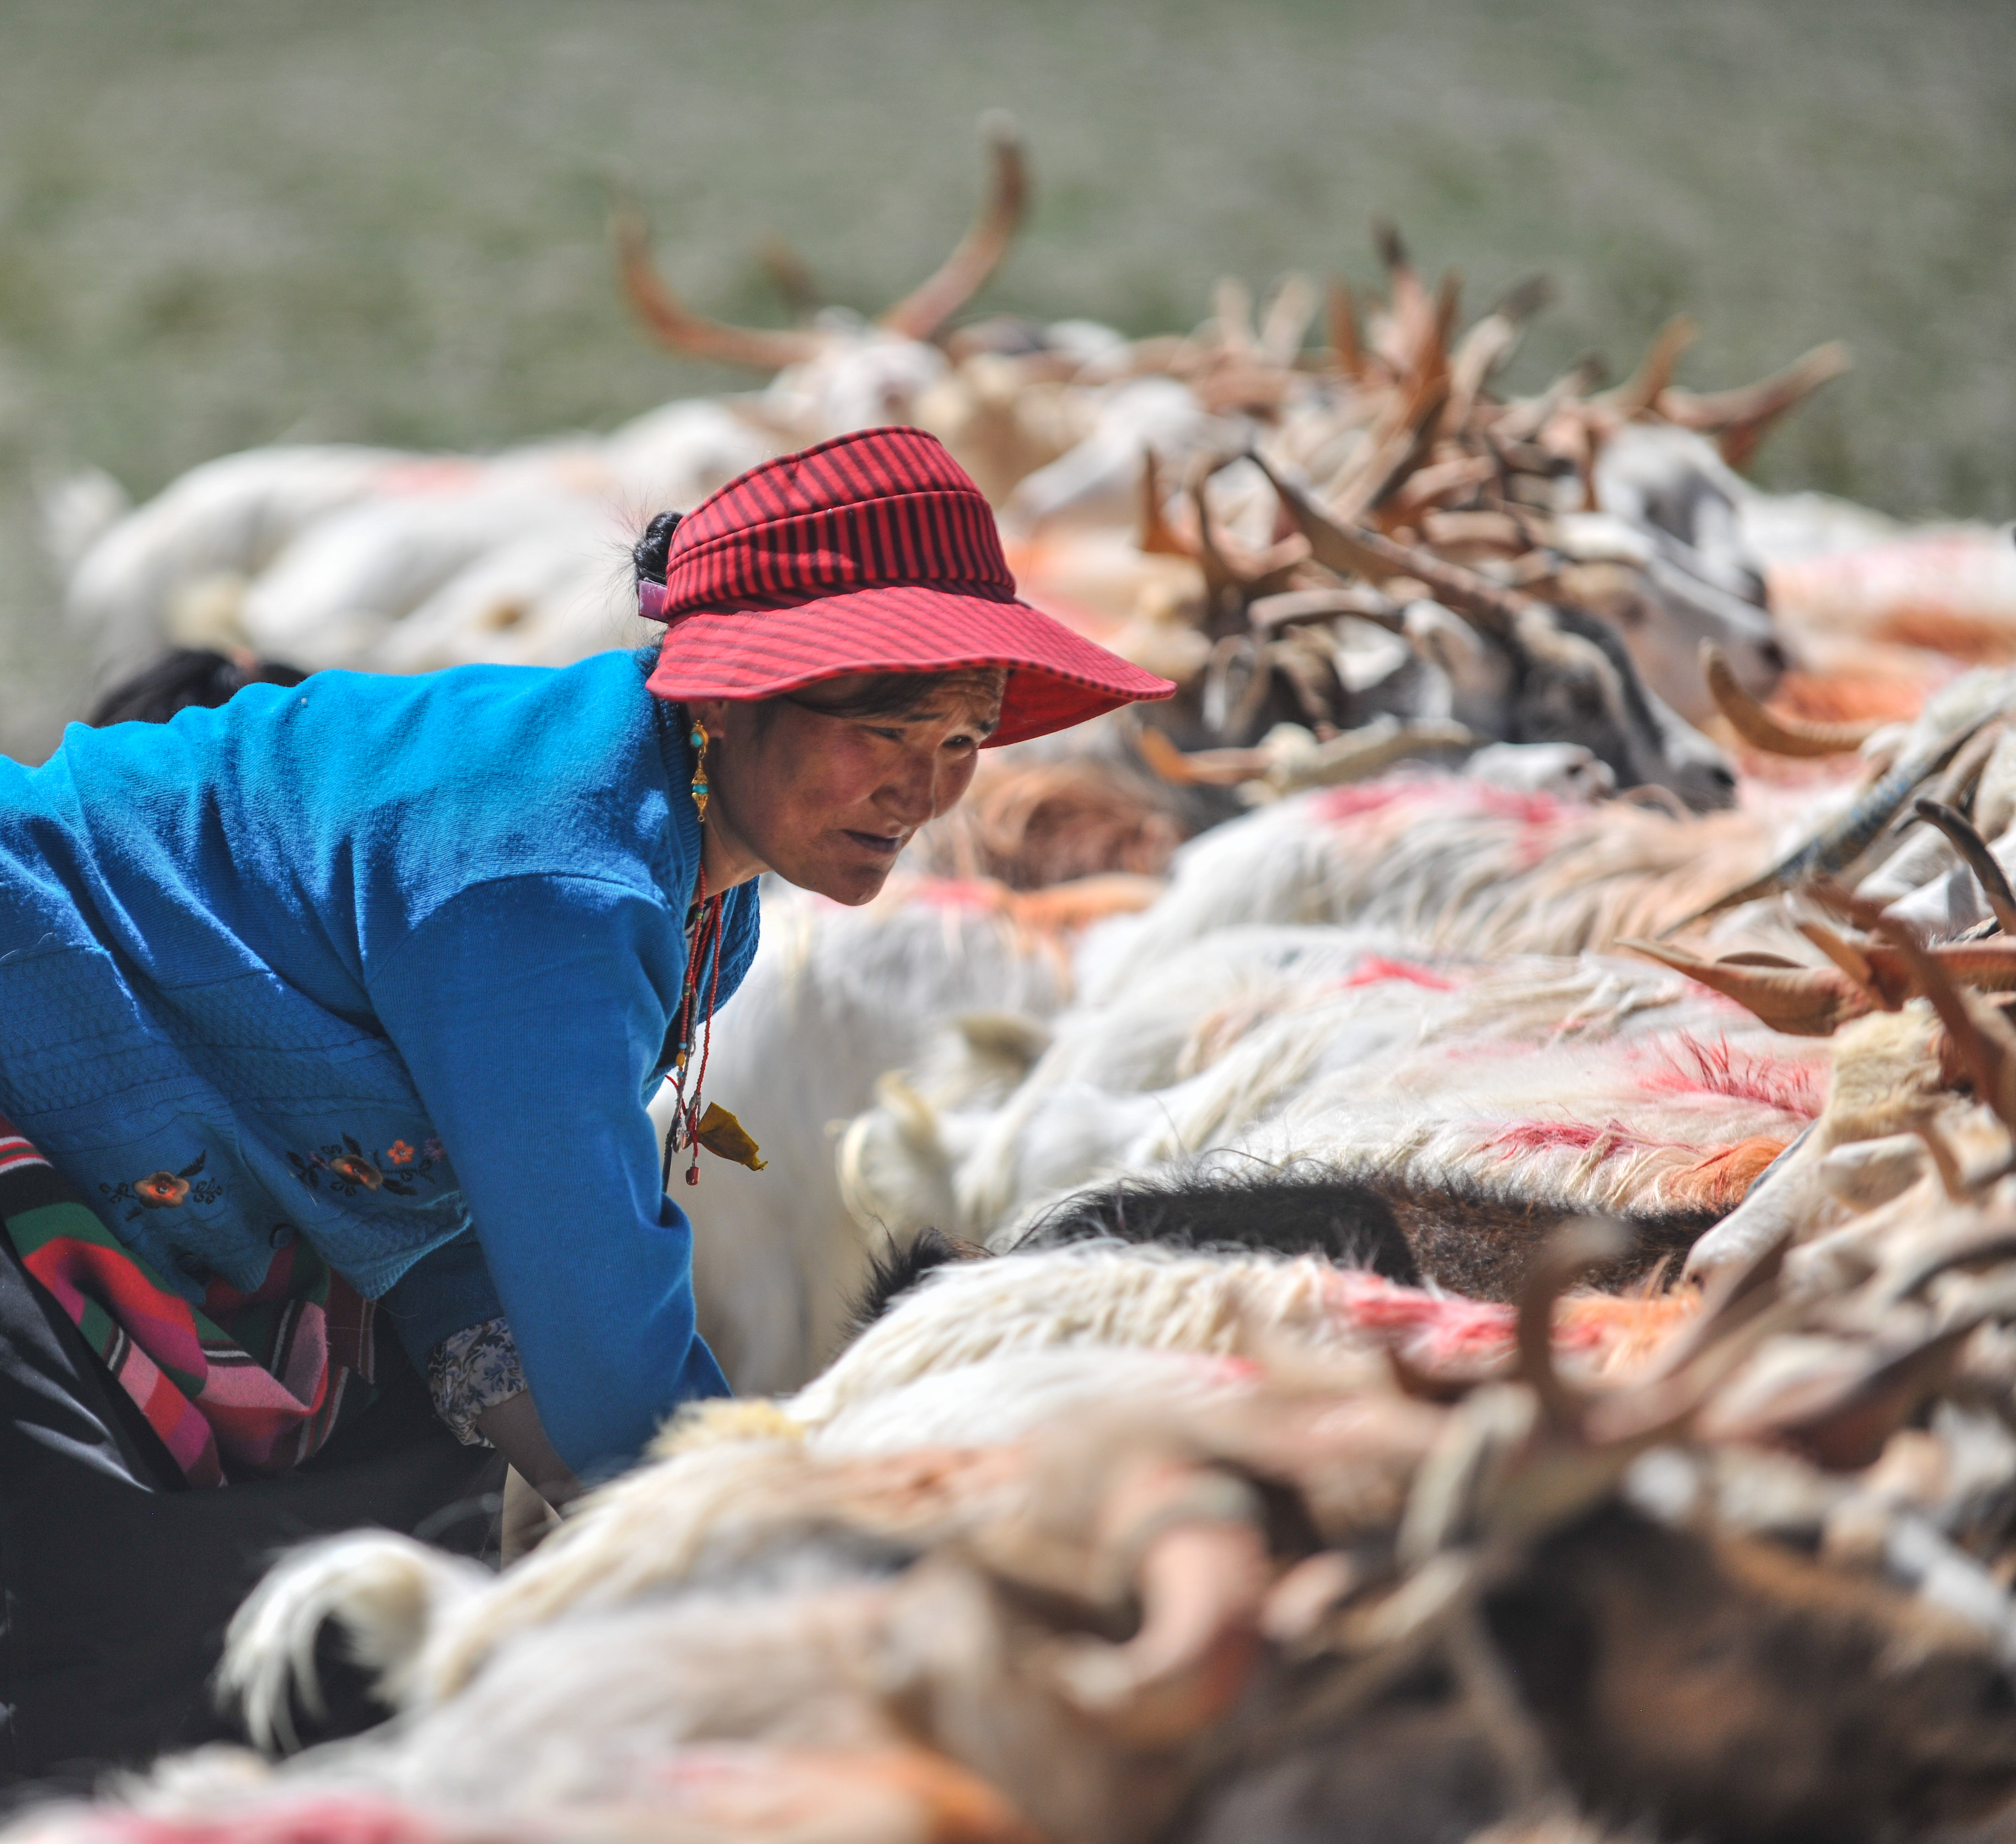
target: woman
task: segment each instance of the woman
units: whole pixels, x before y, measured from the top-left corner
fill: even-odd
[[[668,629],[653,656],[608,653],[563,670],[469,667],[412,680],[329,673],[148,726],[77,731],[41,770],[0,765],[0,1325],[7,1332],[0,1422],[0,1585],[16,1612],[0,1686],[16,1774],[186,1737],[217,1628],[261,1558],[279,1541],[367,1520],[445,1532],[451,1507],[495,1479],[452,1441],[488,1441],[553,1500],[628,1463],[673,1407],[726,1386],[693,1325],[688,1220],[664,1188],[673,1153],[693,1193],[702,1144],[735,1145],[704,1094],[711,1021],[754,954],[762,871],[848,904],[873,898],[909,837],[964,793],[980,747],[1039,735],[1168,688],[1017,602],[985,499],[931,437],[891,429],[853,434],[752,470],[681,522],[661,519],[640,566],[639,609]],[[663,1166],[645,1104],[669,1071],[680,1080],[682,1127]]]

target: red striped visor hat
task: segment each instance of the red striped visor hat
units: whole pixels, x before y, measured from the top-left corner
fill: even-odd
[[[988,501],[935,437],[910,428],[880,428],[853,433],[758,465],[722,487],[679,523],[670,543],[664,583],[639,584],[640,613],[668,624],[649,689],[664,699],[763,699],[848,674],[938,673],[991,666],[1008,669],[1003,711],[991,744],[1010,743],[1067,727],[1131,701],[1167,697],[1175,689],[1017,599]]]

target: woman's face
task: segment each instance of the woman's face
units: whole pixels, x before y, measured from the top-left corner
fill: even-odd
[[[833,714],[862,691],[859,676],[824,681],[790,698],[765,702],[695,699],[689,707],[709,732],[706,867],[710,889],[719,890],[767,869],[794,884],[851,906],[867,903],[880,892],[902,848],[923,825],[950,809],[965,793],[976,768],[977,748],[999,721],[1000,686],[963,674],[932,684],[922,701],[901,715],[855,718]]]

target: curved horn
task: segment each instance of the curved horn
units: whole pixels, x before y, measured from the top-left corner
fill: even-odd
[[[1660,414],[1681,426],[1716,436],[1724,458],[1732,466],[1742,467],[1773,423],[1815,390],[1852,368],[1850,350],[1841,342],[1831,342],[1812,350],[1780,372],[1749,386],[1712,394],[1697,394],[1673,388],[1661,392],[1656,403]]]
[[[757,261],[777,287],[794,318],[801,322],[812,321],[820,305],[819,293],[809,268],[801,253],[780,234],[773,230],[765,233],[756,249]]]
[[[992,170],[989,196],[966,234],[938,271],[879,317],[880,325],[913,340],[927,340],[978,290],[1002,260],[1027,207],[1028,191],[1027,168],[1016,124],[1005,112],[991,111],[981,119],[981,131],[988,145]]]
[[[1251,457],[1264,473],[1310,547],[1314,559],[1341,573],[1363,576],[1375,583],[1405,577],[1422,583],[1438,600],[1496,640],[1507,641],[1519,616],[1534,606],[1527,598],[1503,589],[1481,576],[1441,560],[1426,551],[1399,544],[1369,528],[1344,527],[1284,480],[1256,452]]]
[[[1744,690],[1726,657],[1712,642],[1703,642],[1700,652],[1701,664],[1710,693],[1719,710],[1744,741],[1766,752],[1794,757],[1810,758],[1857,750],[1878,726],[1875,724],[1852,724],[1813,723],[1775,716]]]
[[[1586,1404],[1582,1396],[1561,1378],[1555,1364],[1553,1328],[1554,1306],[1569,1285],[1593,1267],[1621,1259],[1629,1253],[1633,1238],[1626,1226],[1615,1220],[1589,1217],[1564,1223],[1546,1240],[1531,1267],[1517,1307],[1516,1340],[1521,1379],[1532,1388],[1548,1418],[1559,1429],[1579,1430]]]
[[[1160,467],[1154,448],[1144,445],[1143,455],[1141,520],[1136,548],[1145,554],[1173,555],[1196,562],[1197,554],[1193,548],[1186,544],[1169,523],[1165,514]]]
[[[774,372],[815,357],[825,343],[815,333],[742,329],[707,318],[687,309],[659,272],[652,258],[648,223],[634,199],[620,190],[612,204],[611,225],[623,285],[635,311],[660,343],[690,355]]]
[[[1677,361],[1697,337],[1697,329],[1690,317],[1680,313],[1661,325],[1636,370],[1609,395],[1611,405],[1624,420],[1631,420],[1653,407],[1668,388]]]
[[[1829,1036],[1841,1024],[1877,1008],[1874,1001],[1834,968],[1761,966],[1728,961],[1709,961],[1656,941],[1621,937],[1615,945],[1651,959],[1741,1004],[1769,1027],[1789,1035]]]
[[[1974,1083],[1977,1098],[1987,1105],[2006,1127],[2016,1131],[2016,1034],[1998,1012],[1988,1007],[1971,1008],[1913,925],[1885,913],[1878,906],[1832,885],[1820,883],[1809,886],[1806,893],[1851,922],[1874,934],[1900,956],[1914,985],[1935,1010],[1962,1064]]]
[[[1955,848],[1979,885],[1988,904],[2005,935],[2016,938],[2016,891],[2013,891],[2007,875],[1978,830],[1954,808],[1935,799],[1920,798],[1913,803],[1916,816],[1937,828]]]
[[[1442,428],[1449,432],[1460,431],[1468,421],[1478,393],[1517,347],[1525,322],[1553,298],[1553,285],[1546,276],[1535,275],[1517,284],[1492,309],[1467,330],[1450,354],[1451,394],[1442,418]]]
[[[1367,363],[1360,330],[1359,311],[1355,297],[1348,282],[1334,275],[1327,283],[1325,296],[1326,324],[1334,366],[1347,378],[1355,379],[1363,376]]]
[[[1261,352],[1269,362],[1284,367],[1293,366],[1319,307],[1315,286],[1305,275],[1291,271],[1279,279],[1263,315],[1258,337]]]

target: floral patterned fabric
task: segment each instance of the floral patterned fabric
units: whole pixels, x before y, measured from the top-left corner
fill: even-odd
[[[428,1360],[428,1383],[436,1413],[463,1445],[489,1445],[474,1425],[477,1418],[492,1407],[527,1390],[527,1386],[516,1343],[506,1320],[497,1317],[456,1332],[437,1346]]]

